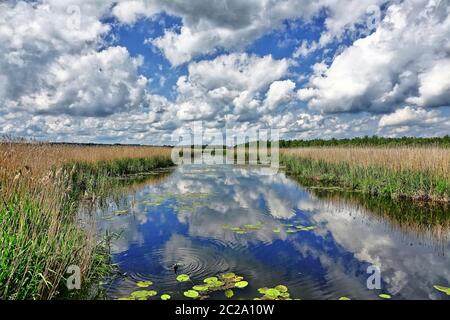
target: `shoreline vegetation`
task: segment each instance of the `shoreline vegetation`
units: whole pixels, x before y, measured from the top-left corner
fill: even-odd
[[[34,143],[1,142],[0,147],[0,222],[2,226],[0,230],[0,299],[51,299],[58,298],[67,294],[65,287],[67,268],[72,265],[79,266],[83,288],[97,281],[110,271],[109,255],[105,250],[105,240],[99,240],[92,225],[82,225],[77,216],[77,210],[80,200],[85,198],[94,199],[107,194],[108,190],[124,184],[120,177],[132,174],[138,174],[173,165],[170,156],[171,148],[131,146],[76,146]]]
[[[280,153],[280,163],[285,166],[288,174],[294,177],[306,187],[329,189],[361,193],[366,195],[387,197],[391,199],[450,203],[450,149],[437,147],[403,147],[391,148],[369,147],[309,147],[305,148],[282,149]]]

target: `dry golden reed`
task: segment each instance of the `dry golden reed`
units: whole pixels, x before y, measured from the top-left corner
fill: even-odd
[[[365,147],[309,147],[307,148],[282,149],[282,153],[308,159],[317,160],[333,163],[347,163],[351,165],[356,165],[364,167],[381,167],[398,171],[406,170],[421,171],[429,171],[436,175],[450,180],[450,149],[446,148],[430,147],[409,147],[387,148]]]
[[[73,145],[66,145],[42,143],[27,143],[5,142],[0,144],[0,168],[7,171],[26,170],[35,175],[42,174],[55,167],[59,167],[65,163],[70,162],[86,162],[93,163],[101,161],[109,161],[127,158],[150,158],[158,156],[169,156],[172,149],[163,147],[131,146],[95,146]]]

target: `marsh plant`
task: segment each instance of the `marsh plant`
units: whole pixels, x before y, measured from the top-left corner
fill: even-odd
[[[106,190],[117,180],[113,178],[126,174],[139,172],[162,166],[171,166],[170,149],[161,148],[58,145],[10,141],[2,141],[0,145],[0,223],[2,227],[0,231],[0,299],[52,299],[67,292],[66,281],[68,266],[76,265],[79,270],[80,281],[84,286],[97,281],[110,271],[109,259],[103,239],[99,240],[94,229],[94,220],[81,225],[76,213],[79,201],[88,194],[92,198],[100,190]]]

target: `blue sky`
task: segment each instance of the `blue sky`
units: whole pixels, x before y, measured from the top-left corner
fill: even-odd
[[[216,0],[212,1],[152,0],[59,1],[45,0],[30,2],[10,0],[0,3],[0,134],[11,136],[56,141],[160,144],[171,143],[189,130],[194,122],[203,124],[205,136],[212,136],[226,128],[243,135],[250,130],[278,129],[283,139],[335,138],[368,135],[397,136],[441,136],[450,133],[450,56],[448,48],[450,29],[449,2],[440,0],[415,0],[395,1],[319,0],[314,2],[303,0]]]

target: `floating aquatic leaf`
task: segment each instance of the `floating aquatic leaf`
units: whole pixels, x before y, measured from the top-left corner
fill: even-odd
[[[137,299],[142,298],[146,298],[151,297],[157,295],[157,292],[153,290],[148,291],[146,290],[139,290],[141,291],[136,291],[131,293],[131,297]]]
[[[210,288],[206,285],[195,285],[197,286],[193,286],[193,290],[203,292],[201,291],[206,291]]]
[[[235,273],[229,272],[231,273],[226,273],[221,276],[223,279],[232,279],[236,277]]]
[[[137,283],[138,288],[139,287],[146,288],[152,285],[154,283],[151,281],[141,281]]]
[[[247,234],[247,232],[243,231],[234,231],[235,234]]]
[[[266,291],[264,295],[269,298],[272,299],[277,299],[280,294],[280,293],[277,289],[271,288],[267,290]]]
[[[244,278],[241,276],[236,276],[233,280],[234,282],[238,282],[243,280]]]
[[[293,227],[293,224],[281,224],[281,226],[286,227]]]
[[[134,300],[134,298],[128,297],[125,297],[116,299],[117,300]]]
[[[185,294],[183,295],[189,298],[196,298],[200,295],[199,294],[197,291],[193,290],[189,290],[187,291],[186,291],[182,294]]]
[[[233,297],[234,295],[234,294],[233,290],[229,289],[225,291],[225,297],[229,299]]]
[[[269,290],[269,288],[265,287],[261,288],[259,288],[258,291],[259,293],[264,294],[268,291],[266,290]]]
[[[181,274],[177,276],[176,280],[179,282],[185,282],[190,280],[190,279],[189,275],[185,274]]]
[[[437,290],[447,294],[448,295],[450,295],[450,288],[448,287],[446,287],[438,285],[434,285],[433,287]]]
[[[234,227],[229,229],[232,231],[241,231],[241,228],[239,227]]]
[[[295,229],[294,229],[289,229],[285,232],[290,233],[295,233],[299,231]]]
[[[391,299],[391,295],[387,294],[379,294],[379,297],[383,299]]]
[[[170,300],[171,298],[172,297],[168,294],[164,294],[162,295],[161,296],[161,300]]]
[[[298,229],[303,229],[306,227],[302,225],[299,225],[295,227]]]
[[[240,281],[236,283],[235,282],[235,286],[238,288],[246,288],[244,287],[248,286],[248,282],[246,281]]]
[[[344,297],[341,297],[337,300],[352,300],[350,298],[343,296]]]
[[[230,224],[224,224],[223,223],[222,228],[229,229],[232,227]]]
[[[205,278],[204,281],[206,283],[210,283],[219,281],[218,280],[218,278],[216,277],[207,277],[209,278]]]
[[[290,294],[287,292],[281,292],[279,296],[280,297],[281,297],[286,299],[290,297]]]
[[[304,228],[303,229],[303,230],[308,231],[313,230],[317,228],[316,226],[309,226]]]
[[[279,229],[274,229],[273,232],[275,233],[279,233],[282,231]]]
[[[282,285],[278,285],[274,288],[277,290],[282,293],[284,293],[288,292],[288,288],[286,286]]]

